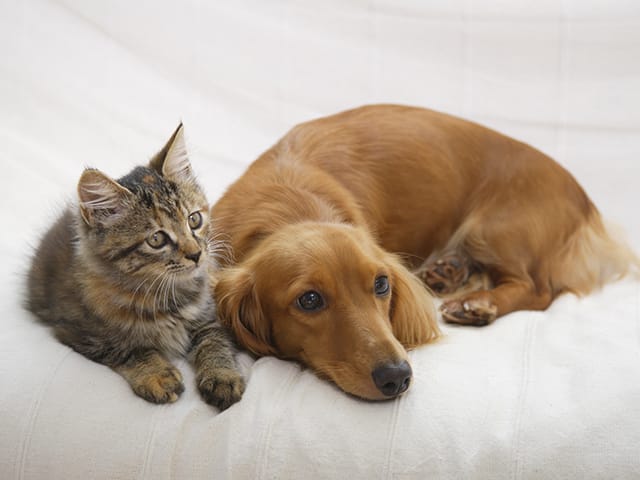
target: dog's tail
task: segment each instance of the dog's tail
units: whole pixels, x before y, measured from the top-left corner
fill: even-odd
[[[556,261],[552,262],[551,275],[554,290],[558,292],[567,291],[580,295],[585,295],[607,283],[618,280],[630,274],[640,280],[640,260],[625,240],[624,234],[620,228],[609,224],[605,225],[598,211],[594,209],[585,223],[574,232],[557,255]]]

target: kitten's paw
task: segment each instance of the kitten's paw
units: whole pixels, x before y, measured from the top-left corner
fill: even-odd
[[[197,376],[197,386],[202,396],[206,402],[222,410],[224,410],[241,399],[245,386],[244,378],[237,370],[228,368],[218,368],[200,372]]]
[[[132,384],[133,391],[141,397],[151,402],[161,404],[175,402],[184,390],[184,386],[182,382],[182,376],[178,369],[172,366],[169,366],[158,371],[146,373],[136,378]]]
[[[466,325],[481,326],[485,326],[494,321],[497,315],[497,308],[490,300],[483,298],[466,299],[446,301],[440,308],[443,317],[447,322]]]

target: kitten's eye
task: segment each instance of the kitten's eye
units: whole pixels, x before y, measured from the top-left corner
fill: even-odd
[[[188,223],[190,228],[194,230],[202,226],[203,221],[202,214],[199,212],[193,212],[188,218]]]
[[[323,297],[316,291],[308,291],[299,297],[296,302],[298,307],[303,310],[308,312],[317,311],[323,308],[325,305]]]
[[[166,233],[162,231],[158,231],[148,236],[147,243],[153,248],[157,249],[161,248],[166,245],[168,241],[168,237]]]
[[[375,279],[374,286],[374,291],[377,296],[384,296],[389,293],[390,289],[389,281],[387,276],[381,275]]]

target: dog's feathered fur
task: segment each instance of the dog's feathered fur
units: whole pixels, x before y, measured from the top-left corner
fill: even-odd
[[[473,272],[483,272],[495,288],[469,292],[445,302],[441,310],[448,321],[479,326],[517,309],[544,309],[563,291],[584,294],[608,281],[624,275],[637,260],[631,250],[608,235],[598,211],[574,178],[556,162],[532,147],[468,121],[425,109],[388,105],[364,107],[298,125],[249,167],[211,210],[218,231],[228,235],[235,259],[221,274],[215,291],[222,321],[231,327],[240,343],[258,355],[270,354],[299,360],[335,381],[342,389],[366,398],[382,398],[370,375],[378,365],[395,364],[407,358],[404,349],[434,340],[439,333],[429,293],[393,254],[401,256],[408,268],[417,268],[428,285],[446,292],[462,286]],[[295,301],[306,291],[318,291],[327,299],[321,312],[303,312]],[[390,299],[373,295],[373,280],[383,273],[391,282]]]

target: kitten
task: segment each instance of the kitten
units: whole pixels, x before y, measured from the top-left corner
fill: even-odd
[[[181,373],[167,360],[172,356],[188,354],[195,367],[198,388],[207,402],[223,410],[241,398],[245,382],[236,367],[229,335],[215,320],[215,307],[210,291],[210,276],[215,265],[207,201],[196,181],[187,156],[181,124],[164,147],[147,165],[135,168],[132,172],[116,181],[95,169],[86,169],[78,182],[79,207],[67,209],[46,234],[35,254],[28,277],[27,308],[52,328],[59,340],[90,359],[109,366],[127,380],[136,394],[154,403],[174,402],[184,390]]]

